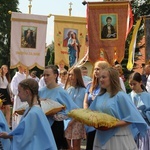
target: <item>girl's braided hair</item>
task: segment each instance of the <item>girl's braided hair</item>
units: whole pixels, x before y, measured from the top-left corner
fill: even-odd
[[[37,96],[37,100],[39,105],[41,106],[41,105],[38,94],[38,87],[39,89],[38,82],[37,81],[31,78],[26,79],[22,80],[19,84],[23,89],[29,89],[31,91],[32,95],[31,108],[33,106],[33,102],[34,96]]]

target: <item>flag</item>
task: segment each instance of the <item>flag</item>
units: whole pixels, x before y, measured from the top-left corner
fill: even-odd
[[[79,42],[80,47],[79,58],[78,62],[79,61],[83,58],[86,52],[84,51],[88,50],[85,48],[87,48],[85,42],[86,44],[86,37],[87,33],[86,24],[86,18],[82,17],[65,16],[61,16],[58,15],[54,16],[54,40],[55,46],[54,44],[55,50],[55,64],[57,65],[63,62],[65,64],[63,65],[69,66],[69,62],[68,47],[67,42],[68,44],[68,39],[70,38],[70,34],[71,32],[75,32],[77,36],[77,38]]]
[[[136,45],[136,42],[138,30],[141,23],[142,18],[140,18],[137,22],[134,29],[132,36],[131,42],[129,48],[128,61],[127,65],[127,69],[131,71],[133,69],[134,63],[134,57]]]
[[[127,37],[132,28],[133,24],[133,15],[132,10],[130,4],[128,8],[127,21],[127,26],[126,30],[127,28],[126,33],[126,40],[127,38]]]
[[[125,41],[128,33],[129,33],[132,23],[130,20],[131,16],[130,6],[129,2],[88,2],[87,7],[87,17],[88,27],[89,47],[89,60],[94,63],[95,61],[102,60],[100,59],[104,56],[101,56],[102,52],[103,52],[105,58],[104,59],[108,61],[113,66],[116,60],[120,64],[124,57],[125,47]]]
[[[24,65],[25,66],[29,68],[27,69],[31,69],[36,66],[41,69],[44,69],[45,65],[45,50],[46,38],[47,20],[47,16],[36,15],[30,14],[24,14],[20,13],[12,12],[11,17],[11,43],[10,58],[11,56],[10,64],[10,68],[16,68],[18,64]]]
[[[145,52],[146,56],[145,54],[146,58],[145,56],[145,61],[148,62],[150,61],[150,16],[146,16],[148,17],[144,17],[145,32],[145,45],[146,43],[145,48]]]

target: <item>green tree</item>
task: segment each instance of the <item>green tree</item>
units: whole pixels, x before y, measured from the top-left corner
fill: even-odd
[[[54,64],[54,58],[55,60],[54,53],[54,42],[52,42],[49,47],[49,56],[50,56],[48,61],[47,64],[47,65],[52,64]]]
[[[134,27],[137,21],[140,17],[148,16],[150,13],[150,0],[133,0],[135,1],[131,1],[131,5],[133,14],[134,24],[133,22],[133,27],[126,41],[125,52],[124,58],[121,64],[122,64],[124,73],[125,75],[126,80],[133,71],[131,71],[127,70],[126,65],[127,67],[128,57],[128,53],[129,47],[131,40]],[[139,42],[144,35],[144,21],[142,20],[137,36],[137,43]],[[136,60],[137,58],[138,60],[137,54],[139,51],[139,47],[137,47],[135,51],[135,62]],[[128,86],[128,81],[126,81],[125,86],[126,84],[127,93],[131,91],[129,85]]]
[[[0,62],[0,67],[2,64],[6,64],[6,65],[10,66],[10,41],[11,25],[11,16],[8,12],[8,11],[17,12],[18,12],[18,8],[17,7],[19,3],[18,0],[1,0],[0,3],[0,59],[1,57]]]
[[[148,16],[150,13],[150,0],[133,0],[135,1],[131,1],[131,5],[133,14],[134,24],[133,22],[133,27],[127,39],[126,44],[126,52],[128,53],[129,45],[131,40],[134,27],[137,21],[140,17]],[[137,37],[137,43],[139,42],[144,35],[144,22],[143,19],[139,29]],[[128,54],[127,55],[125,53],[125,59],[127,58]]]

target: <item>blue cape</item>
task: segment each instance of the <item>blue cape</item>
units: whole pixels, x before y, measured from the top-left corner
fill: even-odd
[[[87,90],[83,87],[78,87],[76,88],[72,86],[68,88],[67,91],[71,97],[72,99],[76,104],[77,105],[81,108],[83,108],[83,103],[85,94],[85,90]]]
[[[131,123],[129,126],[134,137],[136,137],[138,133],[139,134],[143,136],[145,135],[148,128],[147,124],[137,109],[132,102],[129,96],[124,92],[120,91],[113,97],[111,99],[109,93],[106,93],[100,96],[97,96],[89,108],[92,110],[100,111],[101,112],[106,113],[119,119],[119,120],[123,120]],[[120,127],[118,127],[105,131],[103,131],[97,130],[96,137],[94,138],[98,138],[101,144],[102,145],[103,145],[117,132]]]
[[[37,106],[34,106],[28,111],[29,108],[26,110],[18,126],[10,133],[8,134],[13,136],[12,145],[11,149],[14,150],[55,150],[57,149],[51,128],[47,119],[41,108]],[[26,112],[28,114],[25,116]]]
[[[39,93],[39,97],[43,99],[47,99],[48,98],[58,102],[61,104],[66,106],[66,109],[65,109],[58,113],[64,114],[63,115],[67,116],[68,112],[72,110],[73,109],[79,108],[73,101],[71,97],[66,90],[65,90],[61,87],[60,86],[55,88],[51,89],[46,88],[48,87],[42,87],[44,88],[40,89]],[[48,116],[48,118],[50,125],[52,125],[54,121],[52,117],[50,116]]]
[[[150,93],[147,92],[135,93],[133,90],[130,94],[129,92],[129,96],[130,96],[133,103],[136,101],[138,102],[136,102],[138,110],[142,113],[141,114],[143,117],[148,119],[148,120],[150,124]]]
[[[10,132],[10,130],[7,123],[5,118],[1,110],[0,111],[0,132]],[[0,139],[2,143],[3,147],[4,150],[9,150],[10,149],[10,145],[11,143],[9,139],[5,139],[1,138]]]

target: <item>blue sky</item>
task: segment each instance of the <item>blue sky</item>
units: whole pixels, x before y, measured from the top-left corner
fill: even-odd
[[[82,4],[83,0],[32,0],[31,5],[32,3],[31,14],[44,15],[48,16],[49,14],[60,15],[68,16],[69,14],[69,4],[71,1],[72,5],[72,10],[71,15],[73,16],[86,17],[86,5],[84,5]],[[50,44],[51,44],[52,40],[54,40],[53,36],[54,34],[54,18],[53,16],[49,18],[48,19],[47,32],[46,41],[47,45]],[[22,13],[29,13],[29,9],[28,4],[29,6],[29,0],[19,0],[19,8]],[[88,0],[88,2],[92,2],[101,1],[103,0]]]

